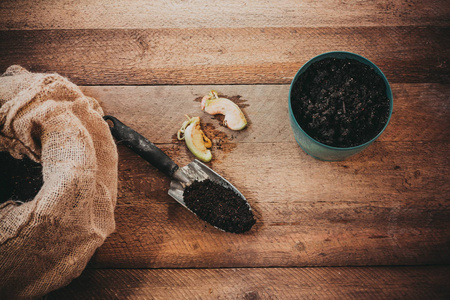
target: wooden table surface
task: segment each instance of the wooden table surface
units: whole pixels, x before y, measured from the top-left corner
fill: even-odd
[[[446,0],[308,1],[217,1],[69,0],[57,1],[0,1],[0,72],[15,63],[35,72],[57,72],[82,87],[85,93],[98,99],[107,114],[115,115],[153,141],[179,165],[185,165],[195,158],[176,137],[185,114],[201,117],[206,133],[213,141],[213,160],[208,165],[233,183],[247,198],[255,212],[257,223],[250,232],[239,235],[221,232],[196,218],[167,195],[170,180],[127,148],[119,144],[119,179],[115,231],[98,250],[83,273],[68,286],[48,295],[48,299],[196,299],[399,298],[450,298],[450,258],[449,109],[450,5]],[[363,152],[342,162],[321,162],[304,153],[296,143],[288,119],[288,87],[297,70],[311,57],[333,50],[351,51],[366,57],[379,66],[391,83],[394,99],[394,110],[391,121],[383,135]],[[248,118],[249,127],[241,132],[233,132],[223,127],[218,119],[201,112],[199,101],[211,88],[236,99]]]

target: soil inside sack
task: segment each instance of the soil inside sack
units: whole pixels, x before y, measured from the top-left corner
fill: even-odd
[[[311,64],[307,70],[297,78],[292,88],[291,101],[294,117],[305,132],[314,139],[326,145],[337,147],[351,147],[363,144],[378,135],[388,121],[389,116],[390,104],[386,91],[386,86],[382,77],[369,66],[353,59],[345,59],[327,58]]]
[[[22,159],[15,159],[7,152],[0,152],[0,204],[9,200],[20,201],[30,201],[35,197],[43,185],[42,166],[26,157]]]

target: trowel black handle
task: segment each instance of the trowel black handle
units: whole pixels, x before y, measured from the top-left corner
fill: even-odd
[[[170,177],[172,177],[176,170],[179,168],[177,164],[170,159],[164,152],[143,136],[124,124],[115,117],[109,115],[102,117],[106,120],[110,120],[113,125],[109,124],[112,135],[116,138],[117,141],[127,146],[147,161],[164,173]]]

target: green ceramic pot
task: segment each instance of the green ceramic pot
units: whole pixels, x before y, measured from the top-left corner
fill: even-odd
[[[367,59],[357,54],[340,51],[334,51],[321,54],[313,58],[303,65],[299,70],[292,81],[289,93],[289,114],[290,122],[296,141],[305,152],[317,159],[327,161],[340,161],[360,152],[366,148],[378,138],[383,133],[389,122],[392,114],[393,106],[393,98],[391,89],[387,79],[380,69],[377,66]],[[299,78],[299,76],[307,70],[310,65],[326,58],[349,59],[353,59],[370,66],[382,77],[385,83],[387,96],[390,102],[389,117],[385,125],[377,135],[369,141],[357,146],[344,148],[329,146],[322,143],[314,139],[305,132],[295,118],[292,109],[291,97],[293,88]]]

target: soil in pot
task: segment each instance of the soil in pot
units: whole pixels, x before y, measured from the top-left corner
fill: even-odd
[[[24,202],[32,200],[37,194],[43,185],[42,166],[26,157],[19,160],[14,158],[7,152],[0,152],[0,203],[6,202],[7,200],[24,201]]]
[[[347,59],[325,58],[325,59],[312,63],[306,71],[299,76],[292,86],[291,97],[292,110],[295,118],[304,131],[315,140],[327,145],[337,147],[350,147],[357,146],[369,141],[381,132],[389,117],[390,103],[387,95],[385,81],[373,68],[354,59]]]
[[[187,207],[192,211],[201,219],[216,227],[228,232],[237,233],[242,233],[250,230],[256,221],[246,201],[232,190],[225,187],[210,180],[194,181],[190,186],[186,187],[183,196]]]

